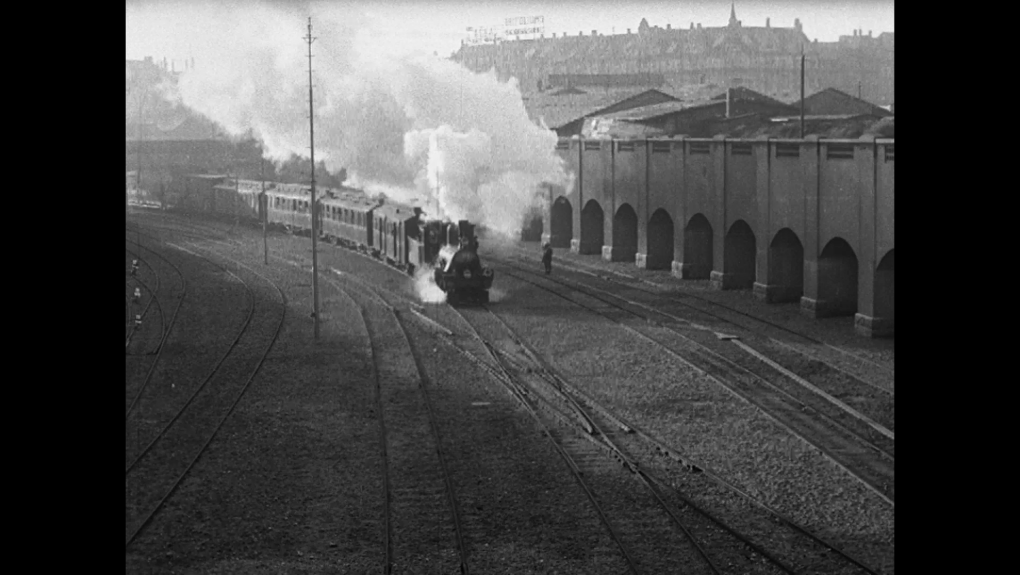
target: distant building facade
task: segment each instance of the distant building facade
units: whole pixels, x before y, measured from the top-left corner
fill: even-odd
[[[563,86],[616,86],[629,82],[635,87],[654,87],[658,77],[673,85],[712,83],[722,87],[743,86],[784,101],[799,99],[801,49],[805,54],[805,91],[810,94],[830,86],[882,105],[892,103],[894,93],[894,34],[889,32],[873,36],[871,31],[857,30],[835,42],[810,42],[798,18],[790,28],[772,27],[767,19],[764,27],[744,26],[731,7],[730,24],[722,27],[705,27],[691,23],[690,29],[651,27],[643,18],[636,33],[609,35],[576,33],[476,45],[463,45],[451,58],[477,73],[494,69],[502,80],[516,76],[525,94]]]

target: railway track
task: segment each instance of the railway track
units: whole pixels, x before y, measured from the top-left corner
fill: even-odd
[[[260,278],[273,287],[279,298],[278,304],[262,303],[268,308],[263,313],[271,316],[271,310],[279,310],[277,322],[269,321],[262,328],[265,345],[253,352],[237,354],[231,368],[223,371],[236,376],[250,369],[247,378],[226,382],[219,389],[206,388],[205,393],[193,395],[159,436],[168,445],[168,449],[145,451],[129,466],[126,472],[128,506],[126,548],[130,546],[149,525],[194,467],[250,387],[279,336],[286,317],[286,296],[276,283],[241,263],[234,261],[237,266]],[[132,476],[143,476],[146,480],[131,481]],[[149,447],[155,446],[155,439]]]
[[[152,288],[142,279],[133,277],[126,282],[128,286],[127,303],[127,330],[125,346],[126,353],[130,346],[133,337],[140,328],[139,324],[135,323],[136,318],[144,323],[150,309],[154,304],[159,316],[159,324],[158,331],[161,337],[166,323],[165,314],[156,296],[158,288]],[[131,303],[135,300],[135,296],[131,291],[132,287],[138,289],[140,298],[146,298],[146,304],[138,314],[131,313]],[[148,355],[156,352],[141,352],[134,355]],[[156,279],[157,287],[159,282],[158,275]]]
[[[558,264],[570,271],[583,274],[655,297],[658,301],[678,305],[721,322],[762,335],[775,349],[811,362],[813,370],[827,369],[840,374],[847,380],[891,396],[894,392],[894,370],[859,354],[828,343],[789,327],[693,293],[664,292],[668,285],[609,270],[602,269],[580,263],[559,259]],[[533,257],[528,260],[528,254],[523,249],[514,247],[514,260],[519,263],[534,265]],[[654,286],[654,290],[642,286]]]
[[[661,325],[686,340],[682,356],[672,344],[663,343],[656,334],[648,334],[647,316],[592,292],[584,286],[551,279],[546,276],[524,270],[538,279],[532,280],[518,274],[503,270],[504,274],[540,288],[621,326],[682,362],[711,377],[735,396],[756,406],[768,417],[797,436],[818,448],[824,455],[890,504],[894,505],[893,456],[872,438],[863,437],[844,423],[835,420],[819,407],[819,402],[808,399],[803,395],[795,397],[774,385],[768,380],[727,359],[704,345],[679,333],[668,325]],[[609,309],[599,309],[542,282],[565,287],[572,291],[605,304]],[[627,321],[637,317],[639,322]]]
[[[526,365],[527,359],[524,364],[514,365],[515,358],[491,349],[486,348],[493,353],[491,362],[485,362],[475,357],[478,363],[485,364],[490,375],[498,379],[501,369],[534,369],[534,362],[533,360],[530,367]],[[793,522],[772,511],[749,495],[741,492],[742,496],[759,508],[767,510],[767,514],[781,523],[787,524],[787,526],[791,531],[808,533]],[[577,414],[576,410],[567,409],[566,411],[561,411],[559,417],[562,419],[568,419],[573,418],[575,427],[579,425],[584,428],[584,418]],[[682,494],[671,495],[667,485],[664,480],[648,475],[648,478],[667,496],[681,498],[677,500],[683,502]],[[712,473],[694,464],[690,465],[698,471],[693,475],[704,478],[711,478],[713,481],[725,483]],[[597,432],[596,435],[601,436],[611,436],[613,433],[611,425],[605,422],[610,422],[613,426],[614,417],[602,408],[607,413],[604,417],[603,425],[607,426],[608,432]],[[795,572],[809,573],[822,564],[816,561],[810,561],[796,568]],[[682,456],[677,455],[677,452],[661,444],[656,449],[661,453],[665,453],[676,459],[682,459]],[[824,549],[837,551],[837,554],[841,553],[836,548],[818,539],[818,546]],[[399,294],[395,294],[387,290],[383,290],[390,294],[391,296],[396,297],[413,305],[413,301]],[[733,571],[735,563],[727,563],[727,567],[725,567],[723,572],[746,572],[744,571]],[[700,530],[706,530],[711,531],[713,527],[695,526],[695,531]],[[874,571],[862,565],[858,564],[859,569],[867,572],[874,573]],[[655,440],[648,435],[645,440],[647,443],[651,443]],[[629,426],[631,432],[638,431],[638,436],[642,433],[637,430],[633,426]],[[446,328],[439,324],[431,327],[437,327],[442,330]],[[777,566],[772,565],[781,571],[791,572]],[[591,409],[597,413],[598,409],[588,404]],[[594,415],[590,415],[588,419],[594,419],[599,416]],[[731,490],[739,491],[740,490],[730,485]],[[291,260],[291,264],[300,265],[299,263]],[[678,502],[673,505],[679,509],[680,505]],[[587,439],[580,437],[581,440],[590,443]],[[848,563],[853,563],[853,559],[847,559]],[[521,393],[527,393],[522,386]],[[797,565],[792,560],[789,565]],[[620,419],[616,416],[615,421],[620,422]],[[493,364],[502,364],[502,368]],[[715,530],[726,530],[720,527]],[[630,435],[624,432],[624,437]],[[605,452],[600,457],[605,458]],[[467,353],[467,352],[461,349],[462,353]],[[516,358],[519,362],[521,358]],[[583,403],[583,399],[578,401]],[[764,557],[764,553],[759,555]],[[685,462],[690,463],[689,459]],[[428,321],[436,321],[429,319]],[[555,404],[555,401],[550,403]],[[585,433],[590,433],[586,430]],[[766,548],[769,545],[765,544]],[[822,551],[823,555],[826,552]],[[622,424],[626,426],[629,424]],[[395,273],[399,273],[394,270]],[[691,506],[693,508],[692,502]]]
[[[152,361],[127,408],[126,415],[126,420],[134,409],[153,376],[163,353],[164,346],[176,322],[187,292],[187,282],[181,269],[160,253],[143,245],[139,236],[136,242],[138,246],[149,251],[167,263],[175,272],[181,283],[180,291],[177,295],[177,303],[168,323],[164,321],[161,325],[161,335],[156,348],[152,354],[154,356]]]
[[[711,354],[715,358],[758,380],[794,402],[813,410],[832,425],[836,426],[857,437],[870,449],[891,460],[894,452],[894,434],[891,429],[892,399],[888,396],[877,396],[869,389],[862,389],[859,383],[844,380],[837,386],[808,381],[765,354],[745,343],[737,336],[727,335],[687,318],[679,317],[653,302],[634,301],[629,295],[610,291],[591,285],[540,275],[527,268],[509,264],[514,269],[564,286],[603,301],[608,297],[613,299],[611,305],[630,314],[644,318],[674,333],[685,342]],[[721,345],[719,339],[731,342]],[[770,356],[777,351],[769,349]]]
[[[380,448],[382,453],[385,517],[385,550],[384,573],[391,573],[397,564],[414,570],[418,561],[428,560],[422,550],[449,547],[456,549],[455,559],[445,552],[442,557],[452,563],[444,572],[470,573],[464,526],[449,465],[450,456],[444,451],[437,420],[436,408],[428,390],[432,385],[422,365],[421,358],[396,308],[368,286],[359,283],[354,291],[390,316],[388,322],[379,321],[353,296],[350,288],[327,276],[326,281],[338,289],[357,309],[369,341],[375,384],[375,400],[380,426]],[[431,518],[431,525],[422,525],[421,518]],[[410,382],[401,374],[413,374]],[[399,422],[391,426],[386,422]],[[452,541],[446,540],[452,534]]]
[[[608,443],[617,458],[648,488],[659,491],[659,497],[679,515],[689,538],[704,542],[702,547],[714,558],[714,564],[726,566],[724,571],[738,573],[767,572],[768,568],[786,573],[833,572],[850,566],[856,572],[876,573],[873,569],[779,513],[747,496],[744,492],[700,465],[677,454],[658,440],[617,416],[569,384],[498,314],[488,308],[491,315],[505,332],[515,349],[507,353],[507,359],[529,373],[538,374],[549,394],[571,406],[583,422],[584,430]],[[705,499],[708,492],[728,503],[721,505],[715,500],[701,506],[694,502],[696,498]],[[766,550],[765,546],[776,546],[777,539],[782,542],[783,559]],[[665,467],[656,464],[657,455],[667,455],[671,464]],[[687,494],[674,486],[678,474],[682,474]],[[751,532],[754,536],[745,536],[728,523],[739,523],[741,530]]]

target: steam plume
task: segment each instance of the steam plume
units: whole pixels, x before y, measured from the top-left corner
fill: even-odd
[[[377,41],[371,20],[353,8],[332,3],[320,5],[261,4],[197,6],[195,19],[210,36],[200,35],[191,48],[202,64],[181,74],[176,97],[184,104],[221,124],[228,133],[238,136],[250,130],[264,142],[266,157],[280,163],[294,154],[308,157],[308,48],[301,38],[307,34],[307,16],[313,17],[315,106],[316,160],[322,159],[331,173],[347,167],[350,183],[404,202],[420,201],[430,214],[473,221],[503,234],[517,234],[542,182],[569,186],[563,163],[555,153],[556,134],[533,124],[527,117],[516,81],[499,82],[494,73],[476,74],[451,61],[432,56],[401,54]]]

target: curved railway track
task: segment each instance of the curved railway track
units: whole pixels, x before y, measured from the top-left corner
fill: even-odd
[[[893,395],[894,370],[859,354],[821,340],[784,325],[690,292],[680,293],[660,291],[670,286],[614,271],[597,268],[577,262],[559,259],[559,263],[568,270],[592,276],[602,280],[678,304],[722,322],[760,334],[770,339],[773,344],[799,356],[818,363],[849,378],[880,392]],[[755,328],[690,302],[697,301],[733,314],[800,340],[801,345],[795,345],[770,336],[761,327]],[[845,363],[834,358],[833,353],[871,371],[870,377],[851,372]],[[533,261],[525,258],[526,252],[519,248],[514,248],[516,261],[533,265]],[[641,284],[655,286],[659,291],[644,288]],[[626,278],[625,282],[612,277]]]
[[[823,555],[830,550],[840,556],[843,561],[871,574],[876,572],[872,569],[822,538],[801,527],[785,516],[755,500],[738,488],[696,463],[676,454],[661,442],[633,425],[626,422],[569,384],[502,318],[490,309],[486,308],[524,355],[517,360],[525,369],[540,376],[554,393],[568,403],[587,423],[586,430],[603,439],[629,470],[651,489],[653,484],[664,492],[663,499],[671,496],[676,500],[671,503],[676,509],[693,511],[704,520],[697,528],[711,544],[709,548],[713,555],[720,556],[718,562],[738,566],[739,573],[746,573],[755,567],[742,551],[748,550],[758,554],[761,558],[783,572],[792,574],[797,572],[792,565],[813,553],[813,562],[805,567],[814,570],[825,566],[824,572],[835,566]],[[776,557],[750,538],[738,532],[717,515],[696,504],[691,496],[674,487],[672,483],[647,470],[630,453],[651,451],[672,456],[696,486],[700,486],[699,493],[708,489],[706,482],[714,483],[739,497],[742,503],[752,503],[767,513],[758,537],[775,539],[775,523],[768,520],[774,518],[806,540],[813,549],[807,549],[800,544],[798,556],[788,557],[786,562]],[[719,536],[722,531],[733,539],[724,539]],[[740,523],[748,524],[746,515]]]
[[[430,382],[419,355],[396,308],[368,286],[360,283],[357,292],[365,295],[388,313],[397,329],[389,332],[390,337],[399,330],[398,340],[413,360],[415,385],[425,412],[419,413],[417,402],[413,401],[395,373],[383,378],[382,373],[389,371],[380,359],[385,356],[392,359],[394,354],[385,354],[380,345],[384,334],[369,318],[365,306],[354,298],[349,290],[327,275],[325,280],[340,291],[357,309],[369,341],[372,359],[375,384],[375,401],[380,423],[380,447],[383,457],[385,521],[385,562],[384,573],[391,573],[394,566],[394,543],[391,520],[394,490],[390,461],[410,461],[415,453],[427,450],[422,444],[422,427],[428,427],[438,470],[418,470],[414,477],[418,483],[414,487],[402,486],[403,497],[397,500],[409,516],[437,515],[436,502],[428,497],[428,483],[441,483],[453,529],[454,543],[458,553],[457,568],[462,575],[470,574],[464,527],[448,462],[449,457],[443,450],[434,403],[429,393]],[[388,413],[402,424],[392,434],[386,423]]]
[[[157,501],[132,522],[126,540],[126,549],[130,546],[150,523],[178,488],[194,467],[250,387],[277,340],[286,319],[287,299],[283,291],[276,283],[242,263],[234,260],[235,264],[272,285],[279,297],[279,319],[268,335],[266,344],[256,357],[249,358],[254,364],[248,376],[241,385],[232,401],[226,395],[226,389],[217,395],[209,393],[204,396],[202,410],[195,407],[187,413],[192,416],[189,425],[177,425],[175,429],[184,429],[191,437],[191,443],[183,437],[174,452],[164,455],[163,465],[154,464],[149,470],[152,475],[165,476],[165,468],[184,467],[177,476],[161,495],[157,492],[147,494],[159,497]],[[193,451],[193,456],[187,461],[187,447],[192,446],[204,437],[204,442]],[[203,433],[199,430],[215,422],[215,426]],[[140,466],[132,464],[128,471],[138,470]],[[216,418],[217,413],[223,414]]]
[[[612,436],[611,426],[615,426],[626,434],[634,434],[648,444],[655,444],[654,450],[669,456],[689,469],[695,471],[697,476],[702,477],[724,487],[728,490],[735,493],[780,522],[787,526],[790,530],[795,531],[814,541],[821,547],[835,552],[848,562],[869,573],[874,573],[874,571],[807,530],[800,527],[793,521],[773,510],[763,503],[699,465],[693,462],[651,436],[611,414],[606,410],[578,392],[569,388],[565,381],[559,380],[558,384],[553,381],[559,376],[551,376],[547,366],[543,366],[538,371],[542,377],[547,378],[549,385],[555,387],[559,386],[559,391],[565,398],[573,394],[577,399],[565,399],[561,400],[576,404],[566,411],[566,415],[562,411],[559,416],[561,420],[572,419],[574,425],[585,429],[586,434],[604,438]],[[454,346],[460,353],[472,356],[474,362],[484,369],[491,376],[502,383],[518,401],[525,405],[529,397],[533,398],[524,387],[519,385],[514,389],[514,381],[508,370],[514,367],[514,358],[500,353],[493,348],[478,335],[476,330],[475,332],[490,358],[492,362],[485,362],[474,354],[462,348],[455,343],[442,338],[444,342]],[[645,478],[645,480],[655,485],[664,492],[668,493],[672,492],[684,504],[719,525],[721,530],[726,531],[727,527],[715,519],[711,518],[691,501],[684,499],[684,495],[674,488],[666,481],[653,476],[640,469],[636,461],[628,460],[621,449],[616,449],[615,458],[626,466],[634,473]],[[400,300],[414,305],[413,300],[402,295],[394,293],[379,286],[365,287],[373,293],[370,294],[382,301],[382,297],[375,293],[375,289],[379,289]],[[407,335],[399,316],[395,309],[387,303],[383,303],[391,312],[404,333],[410,346],[410,339]],[[778,558],[769,561],[778,569],[785,572],[792,572],[789,566],[784,566]],[[748,540],[746,544],[762,557],[768,557],[768,552],[763,549],[755,548],[755,544]],[[597,417],[602,417],[605,423],[603,428],[597,428],[593,420]],[[429,322],[434,323],[433,327],[439,327],[441,331],[447,329],[440,324],[435,324],[435,320],[422,316]],[[580,407],[579,403],[586,403],[590,408],[584,416],[585,410]],[[537,355],[530,359],[533,367],[539,360]],[[737,539],[742,537],[734,531],[730,534]],[[463,550],[463,543],[460,543],[462,558],[466,557]],[[235,245],[237,243],[218,241],[228,245]],[[715,305],[723,305],[709,300],[704,300]],[[299,263],[289,260],[292,265],[300,265]],[[596,299],[603,299],[589,294],[585,294]],[[574,476],[578,481],[582,481],[580,476]],[[464,317],[464,322],[469,325],[471,324]],[[623,310],[635,315],[632,310]],[[613,451],[614,447],[608,447],[609,452]],[[466,561],[461,568],[466,570]],[[278,256],[274,254],[277,259],[286,259]],[[423,374],[419,364],[419,373]],[[551,432],[547,432],[550,436],[555,435]],[[395,273],[401,273],[396,270],[391,270]],[[568,301],[577,302],[565,297]],[[731,310],[742,314],[739,310]],[[625,309],[619,306],[614,306],[620,309]],[[761,319],[748,315],[754,319]],[[497,319],[502,319],[493,314]],[[655,489],[653,486],[648,489]],[[520,277],[524,281],[528,281]]]
[[[237,275],[212,261],[207,259],[243,284],[247,293],[248,309],[245,319],[227,349],[221,355],[219,359],[206,376],[193,391],[186,401],[166,424],[132,461],[126,468],[125,473],[130,473],[136,466],[177,421],[217,374],[224,363],[232,354],[249,328],[255,312],[255,297],[249,285]],[[132,407],[137,404],[137,399],[132,403]]]
[[[564,395],[572,395],[590,407],[586,414],[577,408],[560,410],[556,416],[562,423],[576,426],[583,435],[613,437],[612,425],[624,432],[624,437],[631,433],[646,444],[645,452],[667,457],[681,466],[687,474],[700,479],[693,489],[715,487],[730,494],[752,510],[757,510],[761,527],[756,533],[759,539],[774,540],[777,536],[784,539],[782,545],[789,547],[791,539],[801,539],[793,542],[801,554],[780,558],[766,549],[770,543],[757,544],[750,536],[743,535],[715,514],[695,502],[694,498],[675,488],[671,482],[643,470],[640,463],[607,446],[610,451],[599,456],[604,459],[608,455],[619,463],[627,465],[635,474],[639,471],[653,484],[675,502],[674,508],[685,507],[704,518],[696,530],[702,533],[708,532],[713,542],[709,552],[721,553],[728,566],[740,565],[741,551],[732,549],[720,551],[715,545],[720,533],[746,547],[781,572],[810,573],[814,569],[833,562],[827,555],[833,553],[842,567],[873,574],[878,572],[842,549],[759,500],[704,466],[612,413],[571,386],[554,373],[538,354],[531,351],[531,365],[521,367],[557,381]],[[520,403],[535,395],[529,389],[515,384],[512,376],[504,370],[515,361],[513,357],[500,358],[501,354],[475,332],[474,338],[485,348],[489,361],[484,360],[451,339],[455,336],[448,326],[422,314],[420,315],[430,327],[450,337],[439,339],[453,348],[502,384]],[[417,316],[416,301],[380,286],[371,285],[355,275],[341,274],[368,289],[380,291],[408,305]],[[603,420],[602,430],[596,430],[592,423],[597,413]],[[789,533],[780,536],[774,533],[775,524],[783,526]],[[543,403],[545,409],[553,409],[557,401]],[[287,260],[292,265],[300,267],[302,262]],[[460,310],[442,305],[460,315]],[[745,567],[761,568],[746,563],[744,558]],[[462,317],[464,323],[473,328],[470,322]],[[515,333],[513,339],[523,342]],[[556,438],[569,436],[553,434]],[[502,318],[492,314],[503,324]],[[734,572],[724,568],[723,572]]]
[[[668,330],[691,345],[711,355],[713,360],[721,362],[763,383],[790,400],[810,408],[830,423],[861,439],[866,447],[891,460],[894,447],[894,432],[882,424],[888,422],[891,428],[892,400],[888,396],[877,397],[853,382],[846,382],[834,388],[832,384],[818,384],[830,388],[830,393],[786,368],[765,354],[744,343],[739,337],[726,335],[691,320],[679,317],[653,304],[635,301],[626,296],[591,285],[541,275],[528,268],[509,264],[512,268],[594,298],[629,314],[644,318]],[[720,350],[718,339],[732,341]],[[607,302],[606,296],[621,303]],[[738,351],[731,348],[732,344],[742,350]],[[880,423],[876,419],[888,420]],[[840,395],[845,401],[833,395]]]
[[[177,304],[171,316],[169,323],[163,322],[161,336],[154,353],[154,357],[139,387],[126,411],[126,421],[151,379],[160,360],[166,342],[175,324],[182,306],[184,299],[187,294],[187,281],[181,269],[160,253],[143,245],[139,237],[136,243],[140,247],[149,251],[167,263],[176,273],[181,283],[181,288],[177,298]]]
[[[156,296],[158,288],[154,289],[148,286],[148,284],[139,278],[132,278],[127,282],[130,287],[132,283],[138,285],[134,286],[141,290],[142,297],[148,294],[147,302],[139,314],[130,314],[131,305],[130,302],[134,301],[134,295],[128,295],[128,331],[125,345],[126,351],[130,346],[132,338],[139,328],[135,321],[135,315],[144,322],[150,308],[154,305],[159,313],[160,324],[159,325],[159,333],[162,335],[165,324],[165,314]],[[141,352],[133,355],[148,355],[156,352]]]
[[[709,376],[741,400],[754,404],[768,417],[797,436],[818,448],[829,459],[842,468],[889,504],[894,505],[893,459],[890,442],[880,446],[875,438],[867,438],[826,414],[817,401],[808,403],[803,396],[796,398],[761,377],[686,336],[678,334],[692,344],[686,357],[637,326],[627,322],[616,313],[611,313],[595,308],[536,281],[504,270],[505,274],[549,292],[575,305],[608,319],[656,346],[680,361]],[[614,309],[645,321],[647,317],[579,286],[564,283],[533,272],[528,272],[539,278],[564,286],[571,290],[601,302]],[[817,420],[813,415],[821,415],[826,424]],[[678,333],[667,325],[663,325],[673,333]]]

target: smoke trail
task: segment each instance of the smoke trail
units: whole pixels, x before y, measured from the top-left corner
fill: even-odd
[[[421,203],[431,215],[471,220],[505,235],[517,234],[542,182],[570,185],[561,160],[555,153],[556,134],[532,123],[526,114],[516,80],[500,83],[494,73],[476,74],[451,61],[432,56],[401,54],[378,42],[377,25],[355,8],[334,4],[297,6],[260,4],[242,6],[197,6],[195,19],[206,31],[215,30],[211,38],[196,37],[193,49],[200,64],[182,74],[176,96],[184,104],[221,124],[228,133],[237,135],[250,131],[263,140],[267,158],[280,162],[295,154],[306,157],[308,145],[308,102],[307,45],[300,40],[307,32],[307,15],[313,17],[315,102],[316,160],[322,159],[331,173],[347,167],[349,182],[400,201]]]
[[[446,294],[438,286],[435,282],[434,275],[434,268],[430,267],[426,267],[415,270],[414,279],[414,284],[415,292],[423,303],[443,303],[446,299]]]

